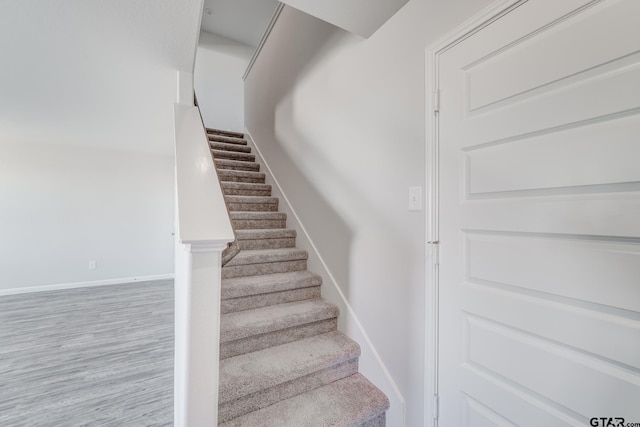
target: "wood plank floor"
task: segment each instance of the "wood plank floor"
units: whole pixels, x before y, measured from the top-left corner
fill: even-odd
[[[0,297],[0,427],[38,427],[111,426],[126,427],[173,426],[173,358],[174,342],[173,305],[173,281],[156,281],[130,284],[33,293]]]

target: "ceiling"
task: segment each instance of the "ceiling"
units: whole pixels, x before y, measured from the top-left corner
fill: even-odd
[[[392,16],[401,8],[406,4],[408,0],[314,0],[282,0],[286,5],[300,10],[310,15],[339,27],[347,31],[357,34],[365,38],[369,37],[374,33]]]
[[[275,0],[205,0],[202,18],[201,30],[219,35],[253,47],[257,47],[267,26],[270,21],[279,2]],[[208,10],[213,12],[209,15]]]

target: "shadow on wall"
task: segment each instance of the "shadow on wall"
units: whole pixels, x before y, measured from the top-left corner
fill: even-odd
[[[397,248],[394,253],[405,260],[415,254],[410,244],[394,224],[394,219],[368,196],[367,187],[379,187],[372,192],[388,191],[388,176],[401,165],[393,164],[392,150],[381,159],[380,153],[372,154],[367,141],[376,139],[375,130],[359,129],[357,125],[344,127],[344,123],[334,123],[327,113],[333,106],[324,105],[316,109],[310,108],[316,101],[311,97],[300,99],[301,88],[305,86],[305,82],[323,74],[322,62],[331,60],[336,51],[343,52],[365,41],[359,37],[325,24],[331,30],[314,39],[316,45],[305,51],[304,60],[296,63],[297,67],[287,67],[284,71],[292,82],[288,87],[295,87],[298,93],[284,92],[275,101],[273,120],[275,124],[273,140],[277,146],[282,169],[291,174],[284,183],[289,197],[322,256],[347,297],[349,280],[350,251],[341,236],[347,232],[351,238],[348,246],[352,247],[354,236],[360,242],[384,239],[374,244]],[[375,230],[376,236],[357,236],[358,230]],[[382,263],[378,268],[382,268],[394,260],[386,258],[378,260]],[[374,129],[377,124],[372,122],[370,128]],[[403,194],[399,201],[405,202]],[[321,76],[322,81],[328,77]]]
[[[288,197],[328,268],[348,300],[353,303],[353,298],[362,295],[363,290],[353,295],[349,285],[354,280],[360,283],[367,279],[379,279],[385,276],[390,264],[399,265],[407,263],[411,265],[420,264],[419,256],[408,241],[373,201],[369,200],[361,187],[326,155],[326,150],[322,150],[322,141],[305,135],[297,126],[293,98],[287,95],[278,105],[276,123],[281,124],[276,128],[274,139],[280,145],[279,162],[287,168],[288,177],[282,185]],[[366,172],[364,164],[359,164],[357,155],[349,159],[353,168],[361,175],[369,173],[371,177],[371,186],[388,175],[383,165],[368,165],[377,171]],[[396,273],[395,279],[404,283],[414,282],[409,269]],[[355,252],[367,252],[358,260],[352,259]],[[381,283],[384,287],[393,288],[395,283]],[[368,261],[367,265],[358,265],[364,258]],[[382,304],[377,315],[386,311]],[[350,271],[355,264],[357,271]],[[411,328],[412,323],[404,328]]]
[[[340,181],[337,175],[333,174],[330,166],[312,146],[305,141],[304,136],[293,129],[284,130],[280,128],[276,130],[275,140],[281,143],[280,147],[282,151],[281,160],[282,164],[288,164],[288,177],[283,185],[287,195],[308,233],[334,278],[346,294],[350,276],[350,261],[354,232],[354,225],[347,222],[347,218],[337,210],[333,203],[325,195],[327,191],[339,190],[336,186]],[[321,189],[312,179],[318,174],[303,169],[310,165],[316,170],[325,172],[324,181]],[[287,113],[287,108],[279,109],[279,115]]]
[[[334,41],[343,37],[347,33],[336,27],[327,24],[320,32],[315,29],[304,36],[308,38],[306,45],[307,49],[289,52],[292,59],[282,70],[282,74],[278,76],[277,82],[293,82],[276,91],[278,95],[267,110],[275,112],[268,123],[261,124],[256,130],[250,129],[272,169],[305,227],[337,282],[344,285],[348,284],[350,275],[349,268],[353,234],[352,228],[311,180],[309,174],[304,171],[306,162],[301,162],[300,156],[314,156],[310,161],[317,162],[320,169],[329,170],[329,165],[310,151],[311,145],[305,142],[304,135],[294,128],[287,126],[295,121],[291,109],[290,95],[286,91],[300,76],[304,76],[307,70],[312,69],[331,47]],[[332,176],[326,176],[326,182],[336,182]],[[278,45],[278,40],[270,40],[273,44]],[[361,38],[354,36],[354,42]]]
[[[362,346],[361,371],[385,392],[393,402],[388,417],[392,425],[402,425],[405,396],[418,406],[420,401],[423,355],[420,342],[424,327],[424,296],[422,239],[424,228],[423,214],[407,212],[405,187],[412,183],[424,155],[415,132],[405,131],[406,120],[394,106],[405,106],[404,99],[397,100],[394,89],[377,90],[375,84],[388,85],[394,66],[383,62],[390,54],[380,59],[371,53],[371,40],[366,40],[286,7],[280,19],[281,25],[275,28],[246,81],[246,122],[249,131],[339,288],[346,298],[386,367],[382,369],[353,317],[348,313],[314,254],[310,250],[309,269],[324,276],[323,296],[341,307],[340,329],[358,341]],[[305,250],[305,238],[299,238],[298,242]]]
[[[374,186],[373,193],[393,193],[395,187],[387,182],[397,165],[387,164],[393,161],[393,154],[382,164],[374,160],[378,154],[372,156],[367,147],[369,139],[358,133],[357,125],[343,131],[350,135],[340,134],[342,128],[332,128],[328,133],[325,128],[330,125],[323,114],[315,115],[307,109],[315,101],[311,98],[299,99],[299,94],[286,91],[273,100],[273,134],[268,140],[271,144],[268,161],[288,198],[339,288],[363,325],[369,337],[365,339],[354,318],[349,315],[332,283],[325,279],[322,289],[322,296],[340,306],[339,329],[360,343],[363,353],[360,363],[361,371],[390,397],[393,403],[388,418],[398,424],[402,417],[404,398],[400,395],[392,396],[394,386],[389,385],[365,340],[371,338],[383,360],[388,361],[400,354],[407,362],[400,362],[405,366],[421,364],[421,352],[412,351],[410,339],[396,339],[393,346],[383,345],[395,335],[408,333],[412,336],[422,334],[423,319],[411,318],[410,313],[420,312],[407,304],[406,287],[418,282],[414,276],[415,272],[405,266],[420,265],[419,254],[394,222],[388,206],[381,206],[379,197],[370,195],[367,187]],[[322,67],[320,63],[331,58],[333,38],[328,38],[320,51],[295,74],[294,86],[299,88]],[[310,253],[309,270],[324,275],[324,271]],[[411,373],[392,372],[404,383]],[[344,47],[344,40],[355,42],[352,37],[342,35],[336,42]],[[318,127],[308,125],[304,120],[318,122]],[[403,307],[404,312],[400,313],[390,308]],[[411,303],[422,305],[421,301]]]
[[[305,99],[307,120],[320,123],[311,131],[299,116],[300,112],[291,88],[301,88],[310,77],[322,70],[322,63],[331,59],[336,51],[345,51],[366,41],[359,37],[322,22],[308,27],[296,33],[296,37],[307,37],[304,42],[293,46],[305,45],[304,51],[293,49],[286,54],[292,58],[284,67],[278,67],[280,73],[276,80],[257,76],[263,85],[268,81],[282,86],[273,91],[272,99],[262,100],[268,106],[262,110],[274,112],[256,132],[251,129],[276,176],[334,278],[349,301],[366,297],[364,288],[352,293],[351,281],[366,284],[371,279],[377,279],[377,286],[393,289],[394,283],[384,282],[383,276],[388,275],[389,264],[405,265],[409,258],[419,257],[402,231],[398,230],[389,214],[367,196],[366,187],[388,185],[385,178],[399,165],[390,165],[393,155],[378,165],[379,155],[369,156],[364,129],[327,128],[326,117],[323,113],[316,116],[308,108],[314,99]],[[409,269],[401,269],[395,272],[394,279],[406,283],[414,283],[415,279]],[[387,312],[382,301],[368,301],[368,313],[379,313]],[[326,147],[339,142],[337,138],[349,141],[349,146]],[[351,259],[353,253],[364,253],[358,260]],[[411,259],[410,265],[420,265],[420,259]],[[394,192],[395,186],[390,190],[381,188],[373,191]],[[405,330],[414,324],[411,322],[400,326]],[[395,248],[389,256],[389,247]],[[279,43],[277,39],[272,41],[275,46]],[[403,194],[399,201],[405,202]],[[348,137],[341,132],[350,132]],[[359,268],[351,272],[354,265]],[[358,265],[364,262],[372,265]]]

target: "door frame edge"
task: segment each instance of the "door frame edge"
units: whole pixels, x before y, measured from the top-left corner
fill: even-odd
[[[424,426],[438,427],[436,402],[439,389],[439,361],[439,260],[435,252],[439,245],[428,242],[439,242],[439,141],[438,114],[435,110],[436,92],[439,88],[439,77],[438,68],[440,55],[509,12],[527,2],[529,0],[496,0],[425,48],[425,178],[426,188],[425,243],[427,255],[425,265],[425,314],[424,383]]]

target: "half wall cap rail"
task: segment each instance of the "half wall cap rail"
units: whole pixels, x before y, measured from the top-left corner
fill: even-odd
[[[236,256],[240,252],[240,248],[238,243],[237,236],[235,229],[233,229],[234,239],[233,241],[229,243],[222,253],[222,258],[221,263],[223,267]],[[204,131],[206,135],[206,127],[203,120],[201,112],[195,92],[194,93],[194,104],[198,110]],[[220,177],[216,167],[215,170],[217,175],[220,186],[221,191],[224,195],[224,191],[220,182]],[[225,198],[225,204],[227,211],[227,213],[230,217],[228,205]],[[211,153],[212,157],[213,162],[213,156]],[[215,166],[215,160],[214,163]]]

